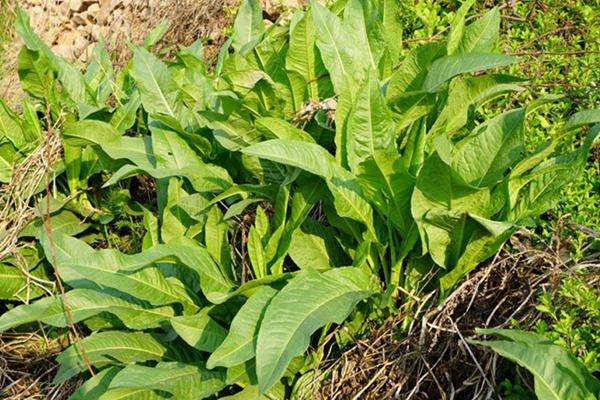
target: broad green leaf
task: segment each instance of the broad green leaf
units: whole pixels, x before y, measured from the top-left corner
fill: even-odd
[[[44,294],[43,290],[31,283],[29,278],[18,268],[13,266],[2,263],[0,263],[0,282],[3,282],[0,286],[0,299],[9,300],[15,300],[17,296],[23,299],[29,299],[38,297]],[[2,330],[4,317],[8,312],[1,315],[0,318],[0,331]],[[32,275],[36,275],[35,270]]]
[[[272,400],[276,398],[284,398],[285,394],[285,390],[283,390],[281,394],[277,397],[272,396],[268,393],[261,395],[259,393],[259,389],[258,385],[248,385],[241,391],[233,395],[222,397],[218,400]]]
[[[223,341],[227,335],[228,331],[216,322],[215,320],[205,313],[201,313],[188,316],[179,316],[171,319],[171,324],[179,336],[191,346],[199,350],[207,352],[213,352]]]
[[[262,10],[258,0],[244,0],[240,6],[233,26],[234,30],[232,37],[232,45],[235,50],[239,52],[243,49],[247,51],[254,47],[255,47],[265,30],[265,26],[262,17]]]
[[[44,317],[44,312],[48,307],[51,304],[56,300],[52,297],[45,297],[31,304],[24,304],[9,311],[4,313],[0,317],[0,332],[2,332],[22,324],[39,320]]]
[[[104,152],[113,160],[128,160],[141,168],[152,170],[156,165],[156,160],[153,153],[149,150],[151,147],[151,138],[149,137],[142,138],[138,137],[121,136],[106,143],[97,142],[97,143]],[[126,166],[130,168],[135,168],[132,166]]]
[[[364,77],[365,71],[369,65],[369,60],[362,50],[355,45],[339,19],[332,13],[323,6],[313,1],[312,6],[312,14],[316,32],[316,43],[319,49],[324,64],[329,72],[336,93],[340,93],[342,87],[344,78],[348,78],[358,82]]]
[[[100,283],[131,294],[155,304],[164,301],[182,301],[189,304],[190,298],[178,288],[171,285],[153,264],[160,261],[172,263],[178,261],[192,271],[196,272],[201,279],[201,289],[210,302],[219,303],[224,301],[230,296],[234,286],[214,262],[206,250],[195,241],[184,237],[172,240],[168,244],[157,246],[138,254],[126,255],[111,249],[95,251],[82,241],[61,235],[55,235],[54,240],[58,263],[64,268],[61,272],[72,285],[95,286],[95,283]]]
[[[4,143],[0,145],[0,182],[5,183],[11,182],[12,171],[15,159],[17,156],[17,149],[10,143]]]
[[[117,367],[110,367],[99,372],[94,376],[87,380],[80,386],[77,389],[67,400],[97,400],[105,393],[109,386],[111,381],[121,369]]]
[[[89,287],[106,286],[128,293],[138,298],[149,302],[154,305],[166,305],[174,303],[181,303],[192,309],[196,307],[193,301],[187,294],[167,280],[157,267],[149,267],[135,272],[119,271],[117,265],[113,263],[116,259],[116,253],[98,253],[102,255],[85,260],[65,262],[61,264],[61,277],[71,286],[85,288]],[[85,281],[81,281],[80,277],[84,277]]]
[[[286,114],[291,114],[299,112],[304,104],[309,98],[307,81],[302,75],[295,71],[286,71],[285,73],[281,78],[277,78],[276,87],[280,97],[285,101],[285,108],[284,110]]]
[[[468,136],[457,144],[457,150],[452,156],[452,167],[466,182],[475,187],[488,187],[502,178],[503,174],[520,159],[523,144],[525,113],[525,108],[520,108],[502,114],[485,122],[479,126]]]
[[[462,80],[455,80],[451,82],[447,101],[429,131],[431,135],[445,134],[446,136],[451,137],[458,131],[467,124],[469,114],[473,107],[477,107],[482,102],[502,94],[510,92],[519,92],[525,89],[512,83],[519,81],[517,79],[506,75],[485,75],[474,77],[466,77]]]
[[[98,368],[108,365],[119,364],[130,364],[148,361],[160,361],[172,359],[168,349],[149,333],[135,332],[109,331],[94,334],[83,339],[82,343],[90,364]],[[86,366],[76,342],[66,349],[56,358],[61,366],[54,379],[54,383],[62,383],[84,370]]]
[[[600,109],[596,109],[592,110],[587,110],[576,113],[568,118],[565,125],[571,126],[575,126],[590,125],[600,123]]]
[[[50,59],[44,54],[38,51],[34,51],[24,46],[20,51],[18,55],[18,73],[21,86],[26,93],[37,99],[45,99],[51,92],[51,86],[54,82],[51,78],[53,73]]]
[[[297,24],[294,25],[290,30],[289,48],[286,54],[286,69],[292,71],[299,73],[305,80],[308,87],[308,94],[309,98],[317,100],[331,96],[331,83],[327,74],[327,70],[324,65],[319,50],[316,46],[316,32],[311,11],[307,11]]]
[[[181,199],[189,196],[187,192],[182,188],[183,184],[183,180],[176,177],[173,177],[159,181],[157,188],[157,197],[160,199],[164,197],[166,201],[163,208],[159,206],[159,212],[162,217],[160,234],[163,242],[167,244],[172,240],[186,235],[187,231],[195,222],[180,207],[175,206]],[[165,187],[166,190],[161,189]]]
[[[61,278],[72,287],[96,289],[103,286],[107,286],[147,301],[154,305],[165,305],[178,302],[195,308],[193,301],[186,294],[170,283],[156,267],[150,264],[173,256],[172,252],[165,251],[145,252],[135,255],[129,256],[112,249],[94,251],[90,248],[86,250],[87,256],[82,258],[81,253],[70,252],[80,246],[77,242],[81,242],[81,246],[88,246],[79,240],[63,235],[53,235],[55,252],[59,251],[64,255],[56,257],[59,263]],[[46,253],[50,254],[48,239],[44,235],[42,242]]]
[[[121,137],[123,135],[116,128],[106,122],[94,120],[83,120],[67,124],[63,127],[62,135],[67,143],[72,146],[80,146],[97,145],[110,142]]]
[[[493,47],[497,41],[500,24],[500,14],[497,7],[496,7],[489,11],[481,18],[472,23],[466,27],[458,45],[455,51],[455,53],[481,53],[489,52]],[[454,53],[449,51],[449,55]]]
[[[207,371],[202,364],[195,365],[178,362],[161,362],[155,367],[150,367],[139,365],[130,365],[119,372],[111,381],[110,389],[126,388],[137,389],[135,388],[163,391],[170,393],[175,399],[188,400],[204,399],[216,393],[225,387],[225,376],[224,371]]]
[[[579,400],[592,400],[600,397],[600,381],[591,374],[580,361],[575,358],[566,348],[555,344],[547,338],[538,334],[513,330],[491,329],[477,329],[478,334],[492,335],[501,338],[502,340],[484,342],[476,340],[470,340],[471,343],[489,347],[499,354],[519,364],[533,374],[536,393],[539,399],[558,400],[568,399]]]
[[[100,37],[91,54],[91,60],[86,69],[84,77],[86,83],[90,90],[97,105],[101,106],[106,104],[106,101],[113,91],[114,81],[114,69],[108,53],[106,49],[104,39]]]
[[[44,133],[42,130],[41,122],[37,115],[37,111],[40,107],[36,104],[32,104],[31,100],[25,98],[22,100],[23,110],[23,121],[24,119],[25,136],[28,142],[32,142],[40,139],[44,137]]]
[[[223,274],[221,270],[214,262],[206,250],[195,241],[187,238],[180,238],[179,240],[170,242],[169,247],[183,265],[197,272],[200,277],[201,288],[203,293],[210,302],[214,304],[219,304],[227,300],[232,294],[234,285],[227,276]]]
[[[434,154],[426,160],[417,178],[415,191],[412,200],[412,211],[414,218],[421,217],[433,208],[441,208],[447,210],[454,210],[464,212],[469,212],[481,216],[487,216],[493,208],[489,203],[490,194],[489,190],[472,187],[467,184],[446,164],[441,160],[439,154]],[[425,200],[428,204],[427,206],[418,203]]]
[[[154,28],[149,32],[144,40],[144,48],[149,51],[151,47],[155,45],[160,41],[167,31],[169,25],[168,21],[165,20]]]
[[[376,71],[385,49],[385,37],[383,24],[379,18],[377,11],[371,1],[353,0],[349,0],[344,9],[343,25],[347,32],[351,32],[357,47],[366,53],[366,57],[369,61],[373,71]]]
[[[127,388],[118,388],[116,389],[111,389],[107,391],[98,398],[98,400],[163,400],[172,398],[172,395],[164,392],[162,393],[147,389],[143,389],[135,388],[137,389]]]
[[[229,226],[218,206],[214,206],[207,212],[208,216],[204,227],[206,248],[209,253],[217,263],[224,275],[228,275],[230,273],[231,265],[231,260],[229,234]]]
[[[144,329],[160,327],[161,322],[167,321],[175,314],[172,307],[162,307],[152,308],[148,303],[124,294],[110,294],[88,289],[72,289],[65,294],[72,320],[76,323],[103,312],[108,312],[118,316],[126,326],[132,329]],[[69,323],[65,313],[62,298],[55,296],[39,300],[31,304],[25,304],[11,310],[0,316],[0,332],[20,325],[36,321],[40,321],[52,326],[67,327]]]
[[[444,44],[439,42],[434,42],[418,47],[410,52],[405,58],[399,68],[394,71],[389,80],[386,91],[386,98],[388,103],[394,103],[399,96],[406,96],[408,92],[421,91],[423,84],[434,61],[446,55],[446,50]]]
[[[393,102],[388,101],[390,108],[393,112],[393,117],[396,123],[395,132],[400,132],[405,129],[414,128],[417,126],[423,126],[419,120],[430,115],[434,109],[436,101],[436,95],[433,93],[418,91],[416,92],[410,92],[396,97]],[[411,145],[409,142],[407,146]]]
[[[402,24],[399,17],[399,3],[395,0],[379,0],[373,3],[378,10],[379,17],[383,24],[383,32],[387,45],[387,49],[390,54],[391,60],[394,64],[396,62],[402,49]]]
[[[536,167],[550,156],[556,147],[558,142],[552,141],[539,148],[533,153],[526,157],[513,167],[505,181],[506,189],[506,194],[508,198],[508,210],[513,209],[516,205],[519,199],[519,191],[535,177],[525,176],[526,173]]]
[[[207,367],[211,369],[217,367],[230,367],[241,364],[253,358],[256,353],[256,344],[259,328],[266,309],[278,291],[270,286],[265,285],[259,288],[246,302],[237,313],[232,322],[227,336],[223,342],[211,355],[207,362]]]
[[[251,226],[248,234],[247,245],[248,256],[255,276],[260,279],[268,274],[267,269],[267,261],[264,246],[262,242],[262,238],[258,230],[255,226]]]
[[[51,216],[50,223],[52,234],[63,234],[71,236],[74,236],[83,232],[91,225],[83,222],[79,217],[69,211],[64,210]],[[37,219],[21,231],[19,235],[21,237],[31,236],[39,238],[45,230],[44,224],[41,219]]]
[[[407,236],[414,221],[411,216],[410,205],[415,179],[406,169],[403,164],[404,160],[398,156],[390,156],[377,151],[372,158],[367,160],[360,165],[359,181],[367,198],[379,213],[391,222],[403,237]]]
[[[24,11],[19,8],[16,13],[15,29],[19,36],[24,40],[25,44],[29,50],[42,53],[50,62],[53,68],[58,74],[58,79],[61,83],[63,89],[68,95],[71,101],[76,105],[86,105],[89,98],[84,77],[73,64],[64,59],[53,54],[49,47],[38,37],[34,33],[30,25],[30,21],[29,17]]]
[[[365,270],[350,267],[333,269],[322,274],[309,270],[298,275],[274,297],[265,312],[258,335],[256,351],[256,370],[261,394],[265,392],[279,381],[291,360],[306,350],[311,336],[316,330],[328,323],[342,323],[358,302],[372,294],[369,275]]]
[[[468,53],[466,54],[457,54],[444,57],[436,60],[431,64],[431,68],[423,83],[422,90],[433,93],[437,91],[445,82],[458,75],[471,72],[485,71],[489,69],[503,67],[514,63],[519,60],[515,57],[502,54],[488,53]]]
[[[378,151],[393,153],[395,146],[395,134],[393,121],[377,79],[369,74],[367,79],[356,95],[353,106],[347,118],[346,141],[348,163],[352,171],[356,173],[360,163]]]
[[[9,107],[3,99],[0,99],[0,141],[6,139],[12,143],[16,149],[24,149],[28,143],[24,135],[23,122]]]
[[[132,94],[128,101],[124,104],[117,108],[111,116],[109,122],[118,132],[123,132],[130,128],[134,125],[141,103],[141,96],[137,90],[132,93]]]
[[[455,17],[451,24],[450,32],[448,36],[447,43],[447,53],[450,55],[454,54],[459,46],[463,37],[466,20],[466,15],[475,2],[475,0],[466,0],[461,6],[457,12]]]
[[[297,128],[290,123],[284,120],[276,118],[259,118],[255,120],[255,128],[264,135],[266,139],[282,139],[290,141],[301,141],[311,143],[316,143],[313,137],[305,131]]]
[[[351,264],[351,261],[346,257],[342,248],[337,241],[335,231],[332,230],[315,220],[307,219],[300,228],[295,230],[292,236],[292,240],[288,255],[301,270],[312,269],[319,271],[324,271],[333,268]]]
[[[355,105],[356,94],[359,89],[359,85],[350,79],[344,78],[341,91],[338,96],[337,101],[335,115],[335,136],[334,140],[336,149],[335,155],[338,162],[342,167],[347,168],[349,167],[349,143],[350,141],[348,137],[348,117],[350,113]]]
[[[320,180],[307,179],[300,183],[299,187],[294,192],[291,202],[291,209],[290,216],[282,233],[278,240],[276,253],[269,263],[272,265],[277,265],[283,261],[287,255],[291,244],[293,233],[306,219],[316,203],[322,199],[322,193],[325,188],[324,183]]]
[[[168,115],[174,118],[178,118],[182,110],[183,106],[181,89],[177,85],[171,76],[167,67],[153,55],[146,50],[140,47],[135,47],[134,50],[132,76],[136,79],[141,96],[142,103],[146,111],[151,114],[163,114]]]
[[[485,260],[493,256],[515,231],[515,225],[511,223],[493,221],[470,214],[468,218],[478,223],[478,225],[474,225],[466,238],[467,242],[462,244],[462,249],[458,248],[459,252],[452,250],[459,256],[452,270],[440,277],[440,289],[442,298],[448,296],[454,288],[461,280],[465,276]],[[454,233],[454,237],[459,236]]]

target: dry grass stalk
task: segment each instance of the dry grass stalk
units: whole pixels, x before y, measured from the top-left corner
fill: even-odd
[[[36,217],[35,198],[47,170],[52,168],[47,163],[46,154],[51,154],[51,164],[55,163],[60,160],[62,149],[60,141],[57,135],[52,135],[50,141],[39,141],[30,145],[36,147],[24,160],[14,165],[10,182],[0,187],[0,261],[12,259],[28,279],[28,285],[33,284],[52,294],[53,283],[41,280],[28,273],[28,269],[19,251],[25,244],[19,241],[19,233]],[[26,295],[21,297],[24,302],[29,302],[29,297]],[[29,293],[24,287],[20,293]]]

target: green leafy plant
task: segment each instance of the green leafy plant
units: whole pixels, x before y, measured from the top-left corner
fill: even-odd
[[[410,52],[398,67],[402,32],[396,0],[342,1],[327,8],[315,2],[266,28],[257,0],[242,2],[231,37],[222,48],[213,73],[205,61],[201,42],[177,50],[171,60],[161,60],[147,50],[160,39],[163,26],[150,34],[143,47],[133,46],[133,60],[116,75],[101,44],[84,74],[53,54],[30,30],[25,14],[17,13],[18,31],[26,42],[21,62],[22,86],[45,110],[50,134],[59,134],[65,149],[56,191],[60,205],[51,211],[53,222],[69,207],[98,226],[118,223],[126,218],[86,191],[89,181],[102,184],[94,192],[109,191],[105,199],[124,198],[135,207],[145,229],[139,252],[92,248],[98,236],[81,231],[39,230],[33,240],[68,288],[66,293],[19,306],[0,316],[0,331],[37,321],[54,326],[85,325],[91,334],[60,353],[57,383],[83,373],[91,376],[71,398],[202,398],[217,395],[282,398],[304,383],[298,376],[320,362],[331,326],[350,318],[375,318],[402,305],[402,294],[438,288],[444,297],[476,265],[495,253],[518,226],[527,223],[556,203],[560,188],[580,174],[600,126],[592,127],[578,149],[556,156],[552,142],[532,153],[524,152],[525,117],[556,97],[546,97],[480,122],[472,112],[488,101],[521,90],[519,78],[485,71],[508,66],[519,59],[493,52],[500,18],[497,7],[469,25],[464,18],[473,1],[467,2],[457,12],[447,40],[423,45]],[[154,183],[156,204],[135,204],[132,186],[141,177]],[[594,114],[577,114],[564,125],[573,130],[598,122]],[[366,312],[351,314],[360,302],[366,302]]]
[[[600,328],[596,322],[600,318],[598,289],[593,287],[587,281],[584,273],[578,273],[563,280],[560,288],[554,296],[544,293],[539,299],[537,308],[548,318],[537,321],[535,328],[537,332],[544,335],[570,350],[592,372],[600,370],[599,354],[600,350]]]
[[[496,336],[504,340],[484,342],[470,339],[470,343],[489,347],[500,355],[509,359],[524,367],[534,375],[535,391],[539,399],[597,399],[600,394],[600,383],[568,350],[545,337],[534,333],[515,330],[489,329],[477,329],[479,334]]]

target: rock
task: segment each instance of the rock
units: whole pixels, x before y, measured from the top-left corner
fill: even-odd
[[[123,4],[123,0],[112,0],[109,7],[112,12],[114,10]]]
[[[73,59],[73,46],[67,45],[60,45],[60,44],[52,47],[51,49],[53,53],[59,56],[69,60]]]
[[[152,11],[150,7],[145,7],[140,13],[140,19],[143,21],[147,21],[152,15]]]
[[[77,31],[81,33],[81,35],[87,38],[87,37],[91,36],[93,27],[95,25],[91,24],[88,24],[84,25],[78,26]]]
[[[75,55],[76,54],[81,54],[86,47],[88,43],[88,42],[84,37],[80,36],[75,40],[75,42],[73,46]]]
[[[109,2],[102,4],[97,15],[96,16],[96,22],[101,25],[105,25],[108,21],[111,15],[111,11],[110,4]]]
[[[74,44],[76,40],[81,35],[76,31],[63,31],[58,37],[56,40],[58,45],[65,45],[70,46]]]
[[[70,16],[71,13],[70,4],[67,0],[59,5],[57,12],[59,16],[60,17],[64,20],[67,20]]]
[[[83,26],[88,24],[87,17],[87,13],[86,12],[82,12],[82,13],[74,13],[71,19],[72,23],[76,26]]]
[[[78,12],[83,10],[83,1],[81,0],[69,0],[69,6],[70,10],[74,12]]]
[[[98,15],[100,11],[100,6],[98,3],[94,3],[89,6],[87,10],[88,18],[90,17],[93,18],[94,21],[97,20]]]

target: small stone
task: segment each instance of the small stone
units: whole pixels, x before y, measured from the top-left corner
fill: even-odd
[[[58,44],[60,45],[56,45],[51,48],[52,52],[57,55],[66,59],[73,59],[73,47],[69,45],[62,45]]]
[[[94,3],[89,6],[87,10],[88,18],[91,17],[95,20],[96,20],[100,11],[100,5],[96,3]]]
[[[91,36],[92,32],[92,29],[93,25],[91,24],[88,24],[84,25],[78,26],[77,31],[81,33],[81,35],[87,38],[87,37]]]
[[[96,14],[96,19],[97,23],[101,25],[105,25],[108,21],[111,15],[110,3],[106,3],[101,6],[101,7],[97,15]]]
[[[76,12],[82,11],[83,7],[83,1],[81,0],[69,0],[69,5],[71,11]]]
[[[110,7],[111,11],[116,9],[117,8],[122,5],[123,1],[124,0],[112,0],[110,3]]]
[[[72,16],[71,20],[75,25],[76,26],[83,26],[88,24],[87,17],[87,13],[85,12],[81,12],[83,13],[77,13]]]
[[[75,53],[80,54],[84,49],[88,43],[88,42],[84,37],[80,36],[75,40],[75,42],[73,46],[75,51]]]
[[[57,44],[70,46],[74,44],[76,40],[81,35],[76,31],[64,31],[58,36],[57,40]]]
[[[152,15],[152,11],[150,7],[145,7],[140,13],[140,19],[143,21],[147,21]]]
[[[57,12],[59,17],[60,17],[64,20],[68,19],[71,13],[70,5],[69,2],[64,2],[59,5]]]

